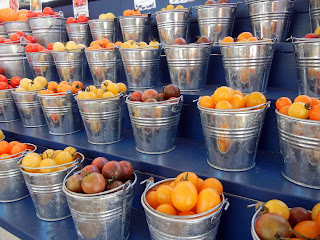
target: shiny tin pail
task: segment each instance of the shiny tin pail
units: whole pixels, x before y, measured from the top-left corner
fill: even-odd
[[[161,44],[173,44],[174,40],[178,38],[183,38],[187,40],[188,36],[189,16],[189,9],[175,9],[173,10],[165,10],[159,11],[155,13],[155,17],[157,22],[157,26],[159,34]]]
[[[307,95],[311,97],[315,97],[319,98],[320,96],[320,40],[316,39],[310,39],[303,38],[299,39],[292,39],[293,42],[295,53],[296,64],[298,81],[298,87],[299,93]]]
[[[3,73],[1,74],[5,75],[8,79],[10,79],[15,76],[19,76],[27,78],[32,78],[32,74],[25,52],[25,46],[21,44],[16,43],[14,44],[10,44],[0,43],[0,69],[1,67]]]
[[[78,44],[83,44],[88,47],[90,44],[92,40],[90,33],[89,27],[88,23],[73,23],[71,24],[66,24],[66,27],[68,35],[70,41],[73,41],[77,43]]]
[[[4,22],[4,27],[9,37],[9,38],[14,34],[19,31],[21,31],[25,33],[27,35],[32,35],[31,29],[28,21],[7,21],[9,22]]]
[[[20,170],[17,166],[17,162],[18,162],[24,157],[26,153],[30,152],[34,152],[37,148],[36,146],[32,144],[26,143],[29,149],[21,154],[12,155],[12,158],[0,158],[0,203],[8,202],[12,202],[17,201],[29,196],[29,193],[27,188],[22,174]]]
[[[239,90],[245,93],[250,93],[254,91],[265,92],[267,91],[267,85],[273,57],[274,51],[274,41],[264,40],[262,41],[258,41],[247,43],[248,42],[230,43],[224,43],[220,45],[226,81],[228,86],[234,89]]]
[[[76,229],[79,240],[87,240],[91,239],[100,240],[110,239],[119,240],[127,240],[129,236],[130,219],[132,203],[134,195],[134,187],[138,177],[134,174],[135,178],[133,184],[130,180],[123,185],[115,189],[95,194],[84,194],[71,192],[67,189],[65,184],[67,180],[68,176],[64,179],[63,190],[66,196]]]
[[[160,61],[160,56],[161,50],[159,45],[157,48],[151,47],[128,48],[128,49],[121,48],[120,52],[126,75],[128,86],[130,88],[136,89],[151,88],[156,87],[158,82],[159,65]]]
[[[306,120],[290,117],[282,114],[276,111],[277,119],[277,124],[279,133],[280,147],[280,151],[284,160],[282,175],[288,180],[294,183],[302,186],[316,189],[320,189],[320,137],[320,126],[319,121]]]
[[[63,181],[68,172],[71,170],[75,162],[82,161],[84,160],[84,156],[80,153],[77,152],[77,160],[69,163],[63,164],[57,166],[62,169],[54,172],[46,173],[38,173],[28,172],[24,170],[27,169],[21,166],[21,161],[18,163],[26,184],[31,196],[34,205],[36,210],[36,214],[38,218],[44,221],[58,221],[67,218],[71,216],[66,197],[62,189]],[[44,167],[42,168],[28,168],[31,169],[48,169],[53,167]],[[55,165],[54,168],[58,168]]]
[[[54,62],[53,57],[51,52],[27,52],[26,55],[34,77],[42,76],[46,78],[48,82],[53,81],[58,81],[59,79],[58,73]]]
[[[166,240],[170,239],[179,240],[195,240],[193,239],[202,240],[211,240],[215,239],[218,229],[223,209],[227,210],[229,203],[227,199],[226,200],[222,192],[221,199],[221,203],[214,208],[208,211],[203,213],[190,216],[173,216],[161,213],[157,211],[150,206],[146,200],[146,194],[150,189],[163,183],[167,183],[175,179],[168,179],[160,181],[156,183],[153,182],[153,178],[150,178],[147,182],[147,186],[141,197],[141,203],[143,207],[145,212],[149,230],[152,240]]]
[[[56,52],[52,52],[53,58],[59,75],[60,81],[66,81],[70,83],[71,85],[74,81],[78,81],[85,82],[86,72],[86,59],[84,49],[80,49],[76,50],[66,51]]]
[[[82,128],[82,124],[81,117],[79,111],[78,106],[71,91],[67,91],[67,94],[38,94],[44,115],[45,115],[46,121],[49,129],[49,133],[55,135],[62,135],[71,134],[80,131]]]
[[[183,101],[183,97],[181,96],[175,100],[170,100],[158,102],[150,102],[152,103],[130,101],[130,96],[128,96],[126,100],[136,145],[136,150],[143,153],[150,154],[160,154],[172,151],[176,147],[174,145]]]
[[[261,240],[257,234],[255,230],[255,224],[259,216],[259,215],[261,208],[259,208],[255,213],[252,218],[251,223],[251,231],[252,239],[255,240]]]
[[[88,142],[94,144],[108,144],[115,143],[123,139],[123,122],[125,102],[123,93],[115,97],[95,99],[83,100],[85,99],[76,99],[78,104],[79,109],[85,128],[88,138]]]
[[[124,42],[131,40],[138,42],[149,42],[150,38],[149,34],[150,34],[151,23],[151,19],[149,13],[148,15],[144,15],[124,16],[120,16],[119,18],[123,39]]]
[[[318,0],[309,0],[309,11],[311,27],[311,32],[314,32],[320,25],[320,1]]]
[[[229,110],[218,110],[201,107],[198,101],[198,108],[200,112],[201,121],[208,157],[207,161],[209,165],[220,170],[229,171],[245,171],[255,167],[255,160],[260,134],[263,124],[266,112],[270,105],[270,102],[261,105],[264,109],[258,109],[248,108]]]
[[[13,98],[11,89],[6,89],[8,90],[0,90],[0,122],[10,122],[15,121],[20,119],[20,116]]]
[[[93,81],[95,86],[99,86],[103,83],[102,82],[106,80],[110,80],[114,82],[119,82],[120,80],[120,73],[121,75],[119,63],[120,59],[119,49],[116,47],[111,49],[93,50],[85,50],[86,57],[91,73]]]
[[[208,65],[210,57],[211,49],[211,44],[190,44],[186,45],[166,45],[163,47],[165,52],[169,70],[171,82],[179,87],[181,91],[196,91],[204,89],[205,84],[207,75]]]
[[[245,2],[248,8],[249,12],[249,16],[251,27],[251,31],[253,35],[259,38],[268,38],[273,39],[277,38],[280,41],[285,41],[289,30],[295,0],[250,0]]]
[[[115,42],[115,20],[101,19],[97,19],[93,20],[89,20],[89,25],[91,33],[93,40],[100,40],[104,38],[106,38],[111,42]]]
[[[0,23],[0,37],[4,38],[8,38],[8,36],[3,23]]]
[[[66,19],[62,17],[57,17],[49,16],[47,17],[40,17],[30,18],[29,21],[33,36],[37,39],[37,43],[38,43],[46,47],[51,43],[58,42],[67,42],[68,38],[66,28]]]
[[[12,94],[14,99],[22,121],[24,127],[40,127],[46,125],[46,123],[44,115],[37,95],[40,90],[37,90],[33,91],[19,91],[21,92],[13,91]]]
[[[220,42],[224,38],[232,35],[233,28],[235,16],[235,14],[238,4],[233,3],[227,4],[220,4],[216,3],[211,5],[205,5],[197,6],[196,9],[198,17],[198,23],[200,34],[200,36],[207,36],[211,39],[213,43]]]

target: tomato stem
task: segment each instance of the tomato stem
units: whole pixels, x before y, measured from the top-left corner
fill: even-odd
[[[319,240],[319,238],[320,240],[319,235],[315,238],[310,238],[306,237],[303,235],[292,229],[289,229],[289,231],[290,231],[296,235],[297,236],[303,239],[308,240]]]

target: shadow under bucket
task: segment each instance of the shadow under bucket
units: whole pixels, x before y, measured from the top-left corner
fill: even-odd
[[[15,121],[20,119],[20,116],[13,98],[12,93],[13,90],[9,89],[7,90],[0,90],[0,122],[10,122]]]
[[[262,109],[247,108],[230,110],[220,110],[205,108],[199,105],[199,101],[197,105],[200,112],[201,121],[208,157],[208,164],[217,169],[227,171],[245,171],[255,167],[255,160],[260,134],[266,113],[271,103],[263,104],[264,108]]]
[[[127,41],[132,40],[136,42],[149,42],[150,38],[151,19],[150,14],[146,14],[148,15],[142,15],[124,16],[120,16],[119,19],[123,38],[123,42]]]

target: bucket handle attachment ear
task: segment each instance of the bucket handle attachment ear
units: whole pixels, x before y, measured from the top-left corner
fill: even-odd
[[[65,185],[66,181],[70,176],[70,175],[76,171],[80,170],[82,169],[82,165],[81,162],[83,162],[79,159],[76,159],[77,162],[75,162],[74,167],[69,171],[68,172],[65,177],[63,181],[63,186]]]
[[[223,208],[226,212],[227,210],[228,209],[230,204],[227,198],[220,204],[222,204],[218,211],[220,212]],[[214,224],[217,217],[217,215],[218,215],[220,214],[216,214],[212,216],[211,220],[211,224]]]
[[[177,103],[173,105],[171,110],[174,114],[175,113],[179,111],[178,109],[181,107],[179,107],[181,103],[182,105],[183,99],[183,95],[182,95],[177,99],[179,99]]]
[[[144,192],[148,189],[154,184],[154,177],[150,177],[149,179],[146,179],[141,182],[140,181],[140,185],[145,184],[146,182],[146,187],[144,191]]]

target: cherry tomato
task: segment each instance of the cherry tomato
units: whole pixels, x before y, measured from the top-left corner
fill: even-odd
[[[197,190],[195,186],[192,182],[188,181],[182,181],[178,183],[177,183],[172,192],[172,200],[173,206],[179,210],[180,211],[189,211],[193,209],[196,205],[197,204],[198,196]]]
[[[246,107],[253,107],[267,102],[265,97],[262,93],[258,92],[253,92],[249,94],[246,100]]]
[[[223,186],[222,184],[218,179],[214,178],[209,178],[205,179],[201,185],[200,190],[202,190],[206,188],[211,188],[215,190],[220,194],[218,195],[221,195],[223,191]]]
[[[190,181],[196,188],[198,185],[198,179],[199,179],[197,175],[195,173],[191,172],[184,172],[180,174],[176,177],[175,182],[175,187],[179,182],[184,181]]]
[[[10,149],[15,145],[21,142],[16,141],[12,141],[8,144],[10,145]]]
[[[210,210],[217,206],[221,201],[220,194],[215,190],[211,188],[206,188],[200,191],[202,192],[199,193],[198,200],[196,206],[196,210],[197,214],[199,214]]]
[[[289,107],[288,111],[288,115],[291,117],[302,119],[307,119],[309,117],[309,113],[310,111],[308,105],[308,104],[301,102],[295,102]]]
[[[30,41],[32,43],[36,43],[36,38],[34,36],[30,35],[25,38]]]
[[[78,22],[87,22],[88,20],[88,18],[84,15],[80,15],[78,18]]]
[[[16,34],[20,35],[20,37],[25,37],[26,39],[27,35],[24,33],[26,32],[21,31],[17,31]]]
[[[50,7],[45,7],[43,10],[43,14],[53,15],[54,12],[52,8]]]
[[[81,183],[82,190],[86,193],[89,194],[97,193],[102,192],[105,190],[106,185],[106,181],[102,174],[101,174],[97,172],[94,172],[84,177]]]
[[[176,210],[172,205],[168,204],[163,204],[159,205],[156,209],[158,211],[165,214],[172,215],[176,215]]]
[[[285,106],[289,106],[293,103],[292,102],[289,98],[285,97],[283,97],[279,98],[276,102],[276,106],[277,110],[279,110],[283,107]]]
[[[156,199],[159,204],[165,204],[163,203],[171,204],[172,206],[171,194],[172,196],[172,191],[173,189],[168,185],[161,185],[156,191]]]
[[[320,211],[320,202],[316,204],[312,209],[312,214],[311,212],[312,218],[313,219],[311,220],[316,221],[317,216]]]
[[[181,216],[184,216],[195,215],[195,212],[190,210],[191,211],[181,212],[177,215]]]
[[[28,52],[37,52],[38,50],[38,48],[33,44],[29,44],[25,47],[25,51]]]
[[[6,40],[2,37],[0,37],[0,43],[4,43],[4,40]]]
[[[77,19],[73,17],[69,17],[66,22],[68,24],[73,23],[77,23]]]
[[[34,11],[30,10],[31,11],[28,11],[27,17],[30,18],[37,17],[37,15]]]
[[[320,121],[320,104],[313,106],[309,113],[309,119],[312,120]]]
[[[4,141],[0,141],[0,155],[2,154],[6,154],[10,153],[10,150],[11,148],[8,142],[3,140]]]
[[[84,192],[83,191],[81,185],[81,183],[84,177],[79,174],[75,174],[77,175],[74,175],[69,178],[68,179],[66,185],[67,189],[73,192],[80,193]]]
[[[20,83],[21,79],[20,77],[14,76],[16,77],[12,77],[10,81],[10,85],[14,88],[18,87]]]
[[[1,73],[0,78],[0,82],[8,83],[8,79],[3,75]]]
[[[10,89],[9,84],[4,82],[0,82],[0,90],[9,89]]]
[[[288,111],[290,106],[285,106],[278,110],[279,112],[280,113],[288,116]]]
[[[53,50],[53,47],[54,43],[50,43],[49,45],[48,43],[47,49],[49,50]]]
[[[316,239],[320,234],[320,228],[318,228],[317,223],[314,221],[303,221],[299,223],[292,229],[295,231],[304,236],[306,238],[302,238],[302,237],[298,235],[297,237],[300,239],[304,239],[307,238],[312,239]]]
[[[156,197],[156,191],[148,191],[148,193],[146,195],[146,199],[148,203],[151,207],[155,209],[160,205],[157,200]]]
[[[307,210],[301,207],[295,207],[290,210],[290,215],[288,220],[292,228],[293,227],[294,227],[299,223],[303,221],[310,220],[312,220],[311,215]]]
[[[54,81],[50,81],[52,82],[49,82],[47,87],[49,91],[50,90],[53,91],[55,94],[57,92],[58,84],[58,83]]]
[[[28,167],[35,168],[40,167],[40,164],[42,159],[40,155],[36,153],[28,153],[23,159],[21,164],[23,167]],[[37,170],[35,169],[27,169],[25,168],[24,171],[29,172],[37,172]]]
[[[320,104],[320,100],[316,98],[311,98],[310,106],[312,107],[318,104]]]
[[[24,151],[27,149],[27,145],[23,143],[18,143],[16,144],[11,148],[10,153],[12,155],[23,152]]]
[[[230,102],[232,98],[233,94],[233,90],[231,88],[224,86],[217,88],[212,96],[211,96],[215,103],[217,103],[224,100]]]
[[[202,96],[199,101],[199,105],[203,107],[210,108],[214,108],[216,104],[215,103],[213,99],[209,96]]]
[[[11,35],[10,39],[12,42],[16,42],[20,40],[21,36],[20,35],[15,33],[16,34]]]
[[[305,103],[309,103],[311,102],[311,98],[309,96],[305,95],[301,95],[297,96],[294,100],[294,103],[299,102]]]
[[[280,215],[286,219],[287,220],[289,219],[290,213],[288,206],[283,202],[279,200],[273,199],[271,200],[269,200],[265,205],[266,208],[268,208],[268,212],[271,213],[275,213]]]

